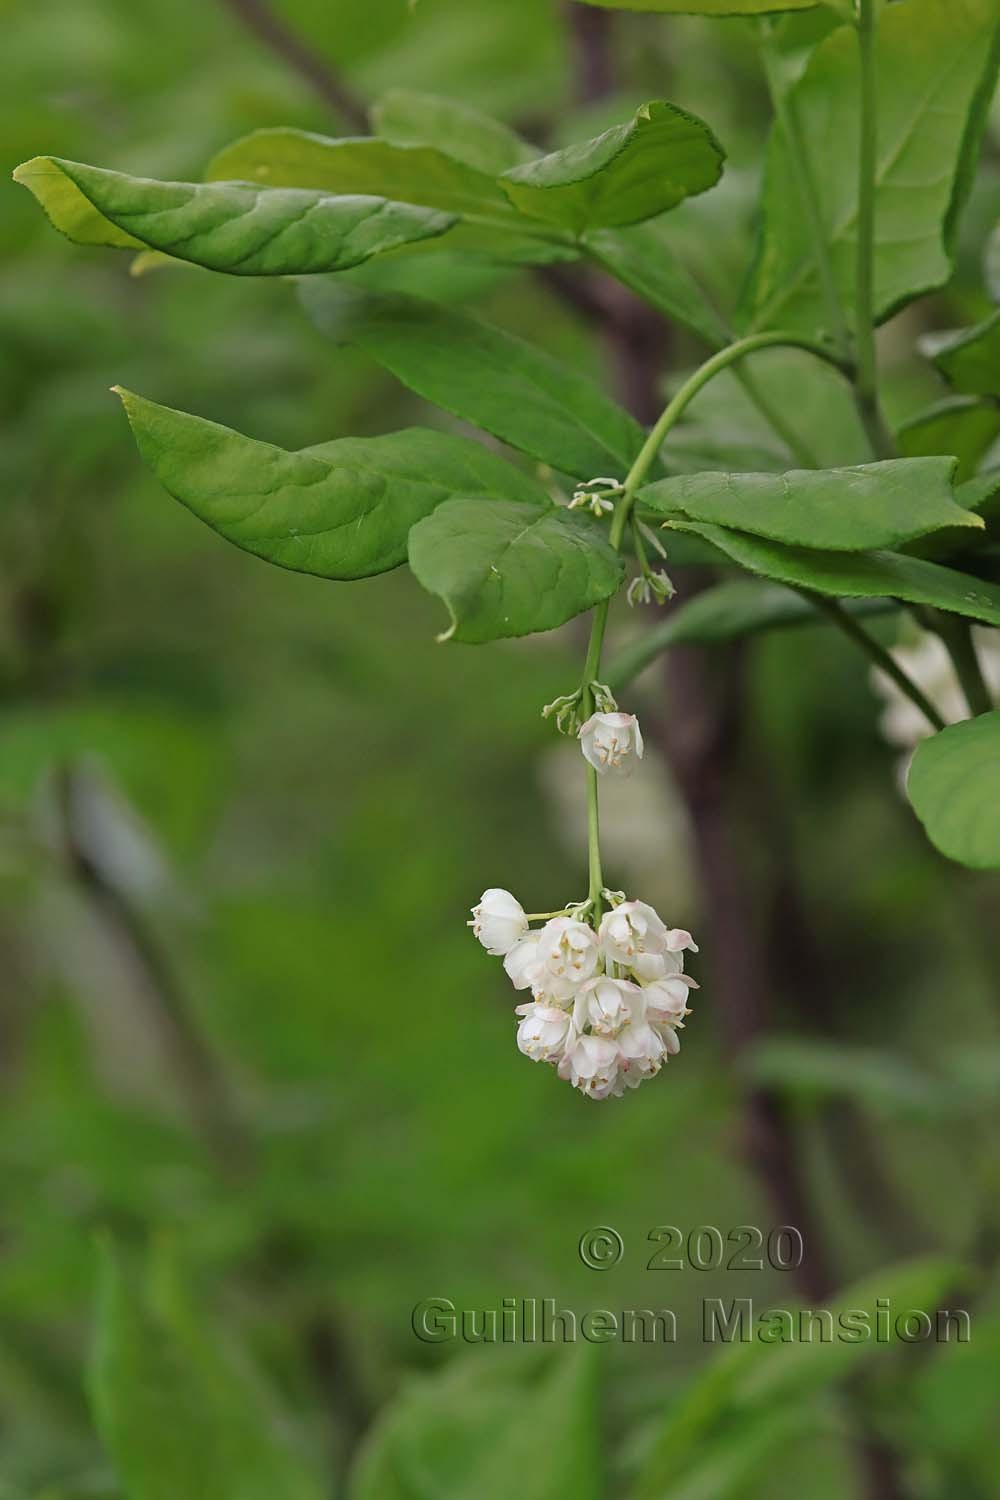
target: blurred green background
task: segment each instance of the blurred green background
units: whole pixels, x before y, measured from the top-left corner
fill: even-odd
[[[775,1210],[742,1152],[746,1080],[721,1043],[711,945],[722,924],[701,895],[685,811],[660,753],[608,813],[610,875],[700,937],[702,989],[679,1057],[656,1083],[620,1102],[594,1107],[515,1051],[509,987],[463,926],[483,887],[504,884],[539,911],[581,894],[585,878],[577,767],[538,716],[541,705],[576,679],[579,632],[482,648],[435,646],[440,609],[403,573],[343,586],[273,570],[227,547],[167,497],[136,458],[112,383],[289,447],[445,418],[419,405],[360,355],[324,345],[283,285],[174,269],[133,278],[126,256],[72,248],[50,229],[27,194],[7,184],[0,219],[0,998],[0,1495],[17,1499],[119,1494],[87,1413],[82,1377],[93,1312],[96,1230],[110,1227],[127,1248],[169,1235],[215,1316],[264,1373],[308,1449],[334,1472],[407,1373],[456,1353],[419,1344],[409,1326],[413,1304],[434,1295],[474,1309],[537,1295],[577,1308],[671,1305],[691,1331],[702,1296],[747,1296],[787,1306],[795,1293],[781,1272],[647,1272],[653,1226],[775,1224]],[[799,1155],[837,1285],[919,1250],[962,1251],[981,1236],[996,1190],[998,890],[933,855],[900,798],[863,663],[812,628],[755,643],[746,661],[746,762],[770,799],[735,825],[758,936],[771,958],[772,1033],[801,1042],[742,1060],[766,1072]],[[578,138],[652,94],[697,110],[730,150],[728,186],[677,221],[716,286],[733,300],[752,246],[754,181],[769,110],[740,24],[622,17],[612,32],[615,93],[598,106],[580,106],[566,12],[550,1],[281,0],[281,15],[368,100],[395,85],[446,93],[498,114],[544,141]],[[280,122],[338,134],[343,125],[224,5],[192,0],[6,0],[0,129],[7,168],[41,151],[151,175],[194,178],[215,150],[246,130]],[[1000,1473],[981,1401],[996,1383],[1000,1322],[988,1284],[979,1288],[973,1351],[923,1350],[875,1408],[915,1495],[1000,1495]],[[603,1413],[617,1476],[627,1476],[644,1437],[709,1355],[694,1333],[668,1349],[609,1348]],[[539,278],[483,275],[475,299],[494,319],[610,380],[599,341]],[[835,1424],[792,1441],[739,1494],[835,1497],[876,1493],[845,1432]],[[978,308],[978,250],[1000,202],[992,155],[972,209],[958,294],[918,317],[941,324]],[[614,1272],[587,1270],[576,1241],[597,1223],[618,1228],[627,1252]],[[636,696],[661,738],[682,726],[655,669]],[[934,389],[888,345],[896,408]],[[673,370],[695,356],[677,336]]]

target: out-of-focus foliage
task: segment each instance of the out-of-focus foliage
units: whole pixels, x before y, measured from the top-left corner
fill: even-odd
[[[616,1110],[595,1111],[515,1055],[508,993],[461,926],[471,900],[498,877],[538,906],[584,872],[545,786],[550,736],[535,712],[573,677],[574,636],[478,648],[434,646],[442,609],[401,573],[338,588],[239,555],[171,503],[135,459],[113,383],[292,450],[427,423],[465,435],[383,375],[366,353],[320,339],[284,286],[169,266],[133,278],[127,257],[70,248],[6,180],[0,224],[0,493],[0,914],[3,1090],[0,1096],[0,1495],[6,1500],[147,1499],[130,1465],[109,1385],[111,1318],[94,1358],[100,1436],[82,1389],[94,1322],[99,1230],[138,1261],[164,1232],[211,1315],[202,1329],[184,1312],[181,1401],[195,1421],[221,1407],[233,1450],[283,1500],[273,1452],[290,1453],[291,1495],[346,1469],[348,1453],[377,1410],[355,1491],[381,1495],[378,1465],[404,1465],[401,1494],[416,1494],[424,1455],[408,1424],[423,1401],[460,1456],[463,1402],[502,1435],[508,1468],[524,1471],[532,1416],[578,1444],[586,1372],[532,1367],[518,1408],[507,1350],[465,1349],[474,1377],[412,1336],[411,1309],[432,1294],[475,1309],[547,1295],[573,1307],[674,1307],[683,1333],[675,1347],[602,1349],[604,1415],[615,1492],[643,1471],[665,1426],[728,1378],[697,1337],[703,1296],[790,1300],[780,1271],[647,1272],[653,1225],[768,1223],[772,1211],[736,1158],[737,1096],[707,990],[681,1066]],[[803,979],[795,944],[815,939],[843,1052],[760,1055],[799,1126],[844,1285],[866,1272],[887,1296],[895,1211],[836,1170],[837,1100],[855,1098],[902,1193],[916,1241],[962,1257],[995,1193],[997,1066],[995,895],[936,859],[891,791],[892,756],[874,734],[862,667],[822,631],[779,632],[752,648],[748,684],[755,751],[773,767],[762,831],[742,846],[759,929],[788,962],[774,982],[776,1024],[788,1030]],[[685,296],[690,265],[731,317],[755,230],[753,202],[767,110],[740,22],[616,16],[620,92],[603,120],[576,108],[562,11],[536,0],[485,6],[462,0],[285,0],[281,13],[370,100],[399,85],[473,102],[538,142],[582,140],[662,94],[712,123],[733,162],[729,181],[645,231],[677,259],[654,263],[668,307]],[[226,143],[264,126],[336,134],[343,125],[223,7],[186,0],[10,0],[0,132],[7,169],[41,151],[137,175],[191,181]],[[788,1411],[782,1392],[753,1412],[711,1405],[689,1495],[860,1495],[849,1418],[823,1401]],[[970,1495],[996,1484],[993,1432],[977,1417],[995,1343],[995,1294],[985,1285],[973,1345],[937,1348],[896,1385],[875,1383],[875,1422],[897,1441],[929,1497],[957,1473]],[[533,341],[592,385],[608,381],[598,343],[537,278],[443,264],[438,287]],[[948,299],[913,313],[930,329],[987,318],[979,256],[1000,204],[992,162],[977,182]],[[721,430],[707,415],[717,399],[726,453],[767,450],[766,468],[792,465],[734,386],[706,397],[682,438],[693,469]],[[793,422],[841,455],[856,430],[822,377],[809,388],[791,356],[761,379],[796,395]],[[113,1273],[119,1333],[150,1316],[156,1329],[138,1355],[169,1366],[178,1304],[165,1273],[148,1306]],[[948,393],[931,366],[888,350],[890,408],[900,424]],[[801,935],[753,879],[765,838],[803,888],[812,931]],[[617,1224],[627,1244],[622,1266],[599,1277],[577,1259],[578,1236],[596,1223]],[[660,855],[663,833],[638,823],[634,856],[658,859],[666,891],[693,889]],[[174,978],[154,980],[121,911],[131,912]],[[820,23],[810,15],[781,22],[791,67]],[[212,1449],[201,1463],[158,1478],[210,1490]],[[195,1053],[169,1021],[174,985],[190,1009]],[[714,930],[690,894],[675,898],[670,919]],[[647,243],[631,230],[593,250],[622,261]],[[578,1480],[566,1454],[548,1454],[551,1494]],[[643,688],[649,719],[671,720],[655,676]],[[695,347],[675,329],[672,368],[683,369]],[[509,1484],[472,1470],[477,1495]],[[739,609],[775,608],[770,585]],[[174,1415],[154,1386],[154,1419]]]

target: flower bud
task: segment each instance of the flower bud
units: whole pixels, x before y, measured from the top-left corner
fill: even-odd
[[[643,754],[643,740],[637,719],[634,715],[618,712],[599,712],[592,715],[580,728],[578,734],[584,756],[600,775],[609,772],[622,776],[631,775],[636,760],[641,759]]]
[[[520,903],[506,890],[499,888],[490,888],[484,892],[479,904],[472,909],[473,919],[471,924],[474,934],[492,956],[504,956],[518,943],[528,929],[528,920]]]

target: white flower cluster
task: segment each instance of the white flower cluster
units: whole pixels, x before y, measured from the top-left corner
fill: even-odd
[[[688,931],[667,928],[653,908],[643,902],[619,900],[604,916],[597,930],[573,915],[559,915],[533,931],[520,903],[505,889],[489,889],[473,911],[473,932],[489,953],[503,957],[505,970],[517,991],[531,990],[532,1000],[516,1007],[518,1048],[530,1059],[549,1063],[586,1096],[597,1100],[619,1095],[658,1073],[667,1056],[677,1054],[690,991],[698,986],[684,971],[684,951],[699,951]]]

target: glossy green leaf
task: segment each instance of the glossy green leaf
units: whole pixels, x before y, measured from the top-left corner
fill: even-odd
[[[582,0],[588,4],[612,9],[671,14],[685,14],[711,16],[757,15],[777,12],[809,9],[815,6],[818,0]]]
[[[614,689],[626,685],[663,651],[680,644],[715,645],[776,629],[806,625],[824,625],[824,618],[808,599],[786,586],[737,577],[714,585],[682,604],[670,606],[662,620],[646,629],[639,639],[623,649],[602,669],[605,681]],[[894,608],[893,602],[875,599],[848,601],[851,612],[859,615],[878,614]]]
[[[431,146],[402,144],[375,138],[336,139],[292,128],[259,129],[222,150],[205,169],[208,181],[238,179],[280,187],[317,190],[334,195],[376,195],[396,202],[441,211],[454,216],[446,246],[503,256],[548,259],[574,253],[568,233],[558,227],[525,218],[500,187],[495,174],[484,172],[453,155]]]
[[[212,1344],[197,1316],[184,1304],[178,1287],[170,1281],[153,1298],[140,1292],[111,1248],[103,1251],[97,1335],[90,1371],[90,1389],[97,1427],[130,1500],[215,1500],[231,1496],[246,1500],[322,1500],[326,1488],[279,1431],[274,1415],[262,1403],[260,1391]]]
[[[146,247],[213,270],[243,275],[290,275],[341,270],[407,244],[441,236],[455,221],[454,216],[374,196],[332,196],[325,192],[275,188],[261,189],[245,182],[187,183],[159,182],[50,157],[37,158],[17,169],[14,178],[32,191],[56,228],[79,243],[129,247]]]
[[[594,1350],[571,1349],[540,1366],[537,1361],[490,1359],[485,1351],[452,1363],[436,1374],[411,1381],[384,1413],[365,1442],[348,1485],[347,1500],[501,1500],[525,1500],[599,1500],[604,1493]]]
[[[724,153],[709,128],[696,117],[668,103],[656,101],[642,105],[631,122],[616,126],[590,141],[576,144],[512,169],[499,180],[510,198],[524,213],[578,233],[594,228],[630,225],[653,217],[714,186],[721,174]]]
[[[1000,587],[924,559],[890,551],[864,553],[826,552],[791,546],[710,524],[687,521],[675,523],[706,539],[747,571],[784,583],[841,598],[884,597],[931,606],[1000,627]]]
[[[954,222],[966,196],[996,75],[998,18],[995,0],[911,0],[883,8],[878,37],[879,114],[876,207],[875,306],[881,320],[908,301],[947,282],[951,275]],[[846,309],[853,309],[857,218],[857,190],[859,63],[854,29],[841,27],[820,44],[790,98],[818,196],[839,296]],[[744,306],[744,322],[755,327],[779,327],[814,332],[831,324],[817,273],[809,226],[794,185],[796,180],[783,131],[776,125],[768,152],[761,243]]]
[[[585,480],[604,475],[622,478],[643,444],[643,431],[631,417],[582,376],[527,343],[474,316],[417,298],[375,296],[331,280],[303,282],[299,291],[306,311],[320,329],[340,344],[354,344],[376,359],[419,395],[558,470]]]
[[[538,483],[475,442],[425,429],[412,429],[372,438],[344,438],[293,453],[253,439],[225,427],[121,391],[121,397],[141,455],[170,493],[227,540],[263,559],[289,569],[333,579],[356,579],[385,571],[405,561],[409,529],[443,501],[455,497],[500,497],[536,505],[550,503]]]
[[[922,352],[928,355],[955,391],[970,395],[1000,396],[1000,311],[981,324],[951,333],[930,335],[921,341]]]
[[[1000,712],[996,711],[949,727],[918,745],[907,779],[908,796],[932,843],[946,856],[964,865],[982,869],[1000,869]]]
[[[640,503],[654,511],[727,526],[789,544],[841,551],[858,551],[895,546],[947,526],[964,525],[982,529],[982,519],[956,505],[952,493],[953,460],[947,457],[893,460],[841,469],[791,471],[780,475],[712,472],[675,476],[644,487],[639,493]]]
[[[956,396],[936,403],[903,423],[897,431],[897,446],[903,455],[910,457],[938,454],[951,454],[957,459],[956,480],[961,483],[973,477],[980,463],[1000,434],[1000,403],[966,396]]]
[[[726,326],[692,274],[664,238],[660,224],[648,223],[620,230],[607,229],[591,230],[584,236],[583,249],[591,259],[672,321],[679,323],[712,347],[720,347],[729,340]]]
[[[411,530],[409,542],[410,569],[425,588],[442,598],[451,616],[451,625],[441,638],[480,642],[552,629],[616,592],[623,578],[622,560],[607,542],[607,527],[583,513],[552,504],[458,498],[446,502]]]
[[[432,147],[482,173],[497,175],[534,158],[538,151],[504,124],[458,100],[402,88],[395,88],[382,95],[370,112],[376,136],[395,145]]]

